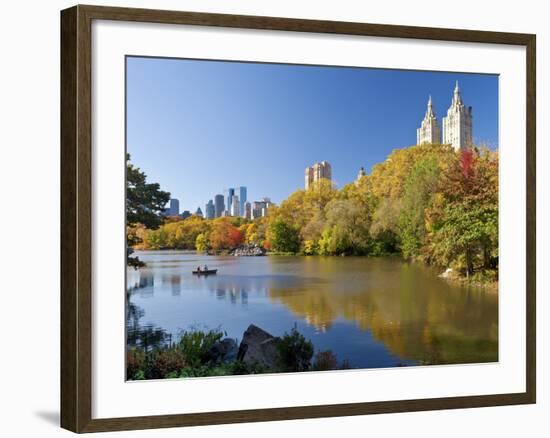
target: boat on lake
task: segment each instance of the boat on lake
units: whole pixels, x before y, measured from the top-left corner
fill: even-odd
[[[217,273],[217,269],[211,269],[207,270],[194,270],[193,269],[192,274],[197,275],[213,275]]]

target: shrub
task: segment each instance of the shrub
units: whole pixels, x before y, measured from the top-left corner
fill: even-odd
[[[127,367],[127,373],[126,375],[128,380],[140,380],[135,376],[141,371],[143,375],[143,370],[145,363],[145,355],[143,351],[136,349],[131,350],[127,351],[127,359],[126,363]]]
[[[212,329],[214,330],[205,331],[195,330],[185,331],[181,334],[181,338],[178,344],[178,348],[183,354],[188,365],[192,367],[197,367],[206,361],[208,350],[218,341],[224,336],[224,332],[218,329]]]
[[[337,357],[330,349],[326,351],[320,351],[315,355],[315,359],[313,367],[314,370],[319,371],[335,370],[338,366]]]
[[[177,377],[178,373],[185,367],[185,359],[181,351],[170,347],[170,349],[158,350],[153,356],[146,376],[151,379],[158,379],[172,377]]]
[[[305,339],[298,331],[295,325],[290,333],[285,333],[281,338],[277,346],[280,356],[280,358],[282,371],[291,372],[308,371],[311,365],[311,361],[314,351],[313,345],[311,341]]]

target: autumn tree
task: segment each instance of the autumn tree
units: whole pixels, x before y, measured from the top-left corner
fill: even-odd
[[[133,246],[141,242],[141,238],[137,234],[130,231],[132,227],[141,224],[149,229],[156,229],[162,224],[164,208],[170,198],[170,193],[162,191],[158,183],[147,183],[146,174],[139,169],[133,166],[130,162],[130,155],[127,153],[126,188],[126,213],[127,235],[127,265],[136,268],[136,269],[144,265],[138,257],[132,256],[133,250]]]

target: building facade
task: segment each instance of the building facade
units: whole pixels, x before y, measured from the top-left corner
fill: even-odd
[[[215,217],[220,217],[222,216],[225,209],[224,195],[220,194],[216,194],[214,199],[215,215]]]
[[[237,195],[233,195],[230,209],[230,215],[233,216],[239,216],[240,214],[240,203],[239,196]]]
[[[252,206],[250,202],[246,202],[244,205],[243,216],[244,218],[249,219],[253,219],[252,214]]]
[[[226,207],[228,214],[230,214],[232,202],[232,199],[235,194],[235,190],[233,188],[229,188],[223,191],[226,199]]]
[[[332,177],[331,166],[327,161],[323,161],[313,164],[312,166],[305,168],[305,189],[308,190],[314,183],[324,179],[331,181]]]
[[[443,118],[443,143],[452,145],[456,151],[472,147],[472,107],[466,107],[463,102],[457,80],[454,92],[452,102],[447,112],[447,116]]]
[[[270,208],[273,204],[269,198],[265,197],[258,201],[254,201],[251,206],[251,218],[254,219],[267,216],[268,212]]]
[[[172,198],[169,203],[169,207],[166,211],[167,216],[178,216],[179,214],[179,200],[174,198]]]
[[[245,186],[241,186],[238,188],[239,204],[240,202],[239,209],[240,213],[243,214],[245,210],[245,204],[247,200],[247,189]]]
[[[433,108],[431,96],[430,96],[428,101],[426,113],[421,125],[417,130],[417,144],[426,144],[424,143],[434,144],[441,143],[441,132],[438,121]]]
[[[205,218],[208,219],[213,219],[215,216],[215,206],[213,201],[211,200],[209,200],[207,204],[205,206]]]

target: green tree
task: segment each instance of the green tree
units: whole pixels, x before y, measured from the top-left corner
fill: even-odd
[[[312,342],[306,339],[303,335],[299,333],[295,325],[290,332],[283,335],[277,345],[280,356],[281,366],[282,370],[288,372],[297,372],[310,370],[311,365],[311,360],[314,354],[314,350]]]
[[[139,169],[133,166],[130,162],[130,155],[127,153],[126,192],[126,224],[130,228],[138,224],[142,224],[149,229],[156,229],[161,225],[163,220],[161,215],[164,211],[164,207],[170,198],[170,193],[162,191],[158,183],[147,183],[146,178],[146,174]],[[131,255],[133,252],[133,246],[142,241],[135,233],[127,232],[127,265],[136,268],[140,267],[144,265],[137,257]]]
[[[298,230],[293,226],[280,219],[277,219],[270,223],[268,231],[268,238],[274,251],[289,252],[295,253],[299,251],[300,243]]]
[[[196,250],[200,252],[204,252],[208,250],[209,249],[208,238],[204,233],[201,233],[197,236],[195,246],[196,246]]]
[[[361,255],[367,253],[370,242],[370,236],[369,229],[371,224],[369,212],[363,209],[360,204],[351,199],[334,199],[326,205],[326,226],[330,231],[330,239],[324,246],[324,250],[332,254],[340,254],[345,253]]]
[[[425,241],[426,231],[426,226],[425,213],[431,201],[433,195],[437,191],[439,179],[439,166],[434,156],[421,161],[413,168],[404,185],[404,191],[401,203],[401,213],[399,219],[399,231],[401,239],[401,247],[404,257],[409,258],[418,256]]]
[[[475,205],[465,202],[449,204],[445,209],[445,215],[440,225],[434,233],[432,243],[434,256],[440,264],[448,265],[454,261],[462,261],[465,266],[465,271],[468,277],[474,273],[476,254],[483,258],[485,263],[487,257],[486,251],[497,232],[498,224],[498,211],[495,207]]]

